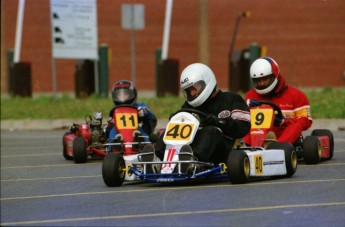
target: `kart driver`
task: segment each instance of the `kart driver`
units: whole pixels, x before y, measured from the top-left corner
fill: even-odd
[[[204,126],[198,130],[194,139],[190,146],[185,144],[180,151],[191,153],[188,159],[180,157],[180,160],[190,160],[193,158],[205,162],[221,163],[225,161],[234,144],[235,139],[242,138],[250,131],[250,116],[249,109],[243,98],[239,95],[233,92],[223,92],[217,88],[217,81],[213,72],[208,66],[200,63],[194,63],[185,68],[182,73],[180,79],[180,87],[186,100],[181,108],[190,108],[198,110],[208,115],[203,121]],[[155,155],[161,160],[163,160],[165,150],[165,146],[162,135],[154,145]]]
[[[275,134],[278,142],[287,142],[294,144],[299,141],[300,136],[302,135],[302,131],[307,130],[312,124],[311,110],[309,102],[305,94],[301,91],[293,87],[287,85],[280,72],[279,67],[275,60],[269,57],[264,57],[258,59],[253,62],[250,68],[250,76],[252,80],[254,88],[247,93],[245,99],[250,107],[254,107],[260,105],[257,101],[261,101],[263,100],[271,102],[275,104],[282,110],[283,116],[281,117],[275,115],[274,126],[272,130]],[[249,134],[244,137],[244,142],[250,145],[250,136]]]
[[[115,105],[109,112],[109,116],[108,125],[106,129],[106,134],[107,138],[115,138],[118,134],[114,126],[113,118],[114,110],[117,106],[125,104],[128,105],[132,105],[138,109],[138,115],[139,119],[138,120],[140,125],[139,130],[144,141],[149,142],[149,135],[154,132],[157,122],[156,116],[151,112],[146,104],[141,102],[136,102],[137,96],[137,90],[133,82],[126,80],[121,80],[113,84],[112,91],[112,99]]]

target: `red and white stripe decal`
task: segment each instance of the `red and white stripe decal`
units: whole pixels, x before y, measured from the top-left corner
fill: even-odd
[[[235,120],[239,120],[246,121],[250,122],[250,113],[246,111],[238,110],[240,109],[236,109],[231,112],[231,117]]]
[[[176,152],[176,149],[172,148],[168,150],[168,155],[166,161],[172,161],[174,156]],[[171,163],[167,164],[163,164],[162,169],[168,166],[169,167],[171,167]]]

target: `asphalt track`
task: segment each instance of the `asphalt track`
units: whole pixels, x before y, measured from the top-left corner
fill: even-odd
[[[1,226],[159,226],[319,226],[345,226],[345,131],[333,131],[335,139],[335,154],[332,160],[323,162],[317,165],[306,165],[300,161],[296,174],[290,178],[254,181],[241,185],[234,185],[225,180],[186,185],[166,185],[143,183],[125,183],[121,187],[113,188],[106,187],[101,177],[101,160],[89,161],[85,164],[74,164],[74,162],[65,160],[62,155],[62,130],[43,131],[15,131],[1,130]]]

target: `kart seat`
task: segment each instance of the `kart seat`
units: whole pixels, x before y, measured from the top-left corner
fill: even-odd
[[[267,148],[270,143],[278,141],[277,140],[277,138],[274,132],[273,131],[269,131],[266,135],[264,140],[263,147],[266,148]]]

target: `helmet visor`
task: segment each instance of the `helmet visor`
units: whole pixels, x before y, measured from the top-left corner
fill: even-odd
[[[263,90],[267,88],[274,82],[275,78],[274,74],[270,74],[270,75],[258,78],[254,78],[252,79],[253,83],[253,85],[256,89],[261,90]]]
[[[198,97],[202,92],[205,89],[206,85],[205,81],[201,80],[184,89],[183,91],[183,95],[184,95],[188,102],[192,101]]]
[[[126,103],[128,101],[133,99],[134,97],[134,95],[133,90],[126,88],[119,88],[121,89],[116,89],[112,91],[112,98],[114,102],[121,103]]]

